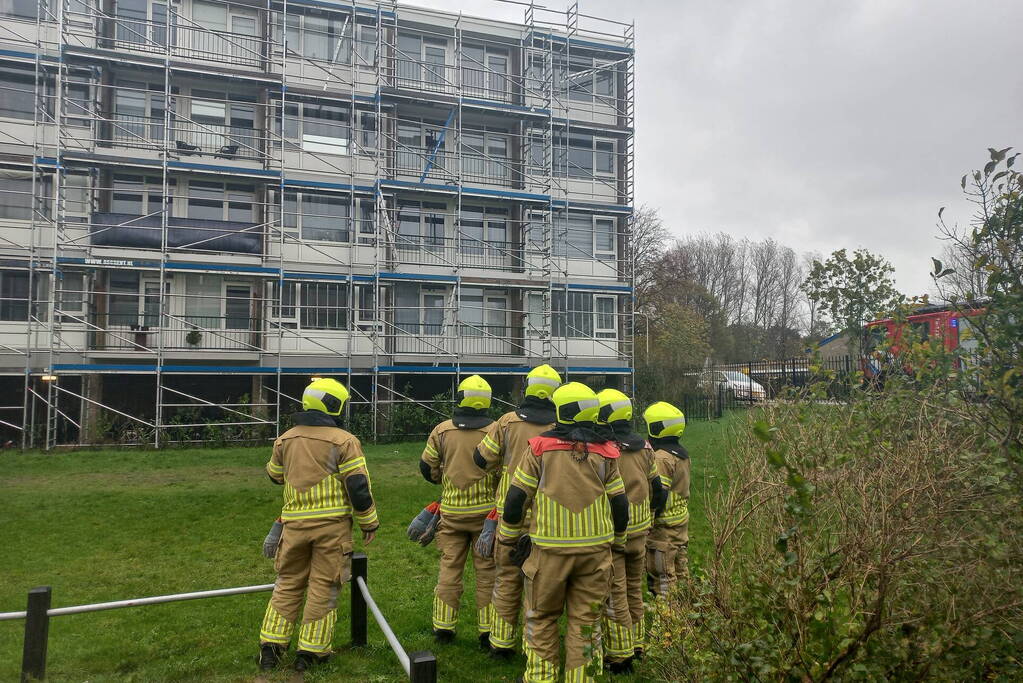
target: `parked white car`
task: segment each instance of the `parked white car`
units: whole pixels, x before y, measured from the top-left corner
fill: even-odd
[[[729,370],[709,370],[702,372],[698,381],[698,386],[706,391],[732,397],[737,400],[750,401],[761,401],[766,399],[766,391],[764,387],[742,372]]]

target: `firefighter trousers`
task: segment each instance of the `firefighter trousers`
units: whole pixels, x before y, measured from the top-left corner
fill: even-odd
[[[435,538],[440,554],[439,574],[433,604],[433,629],[455,630],[463,587],[463,574],[468,557],[471,552],[476,576],[475,596],[477,611],[477,625],[479,634],[490,632],[493,608],[491,604],[494,584],[494,559],[482,557],[474,550],[474,543],[482,531],[486,515],[456,515],[446,514],[441,516]]]
[[[647,544],[647,570],[651,592],[658,597],[663,597],[668,595],[679,578],[685,575],[687,567],[688,521],[672,527],[654,525],[649,534]]]
[[[490,643],[494,648],[514,649],[514,635],[518,622],[522,602],[523,576],[521,568],[511,562],[510,555],[514,547],[495,542],[494,558],[496,563],[493,598],[493,617]]]
[[[645,638],[645,617],[643,598],[643,582],[646,571],[646,556],[647,532],[643,531],[630,536],[624,550],[612,550],[612,569],[611,590],[605,605],[603,620],[603,642],[605,655],[609,661],[620,662],[633,656],[636,648],[642,649]]]
[[[301,619],[297,649],[322,655],[329,654],[336,617],[337,596],[341,585],[350,579],[352,546],[352,517],[289,521],[285,522],[275,561],[277,578],[272,596],[267,606],[260,632],[260,643],[288,646],[301,613]]]
[[[560,644],[558,620],[563,613],[568,613],[565,640],[565,683],[580,683],[592,681],[602,671],[602,654],[600,640],[600,617],[610,586],[612,558],[607,545],[572,554],[566,554],[535,546],[523,566],[525,611],[524,638],[527,662],[524,680],[528,683],[552,682],[558,680]]]

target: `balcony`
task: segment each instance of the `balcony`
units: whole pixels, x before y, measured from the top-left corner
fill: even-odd
[[[262,254],[264,229],[258,224],[237,222],[193,219],[172,216],[167,218],[168,224],[166,246],[173,249],[227,252],[241,254]],[[114,213],[94,213],[92,217],[90,228],[90,241],[93,246],[100,246],[157,249],[163,248],[162,229],[162,216],[158,213],[144,216]]]
[[[253,160],[265,162],[268,157],[265,151],[265,140],[262,131],[247,127],[197,123],[171,119],[169,127],[163,117],[151,117],[129,114],[115,113],[105,122],[106,134],[101,135],[100,143],[119,147],[165,150],[181,158],[208,158],[230,160]]]
[[[176,351],[240,351],[257,352],[263,349],[264,336],[260,319],[231,316],[179,316],[163,315],[163,327],[157,325],[158,316],[154,313],[137,313],[94,314],[90,316],[89,349],[96,351],[154,352],[159,348]]]
[[[494,185],[509,187],[521,182],[523,170],[523,162],[506,157],[490,156],[476,152],[463,152],[459,155],[455,152],[424,147],[400,146],[394,153],[394,167],[391,171],[393,176],[411,176],[417,180],[425,174],[425,181],[454,184],[460,175],[464,182],[479,185]]]
[[[391,341],[391,352],[398,354],[434,355],[439,354],[493,356],[522,356],[525,351],[521,342],[521,329],[503,325],[440,324],[399,323],[393,326]]]
[[[395,87],[420,91],[453,94],[457,92],[461,96],[499,102],[511,103],[516,99],[512,84],[512,75],[491,70],[446,64],[425,62],[399,57],[393,61],[391,81]]]
[[[483,241],[470,238],[464,235],[460,239],[444,237],[426,237],[397,234],[393,239],[392,249],[394,259],[401,264],[452,266],[499,270],[519,270],[523,269],[522,254],[522,247],[516,243],[504,241]]]
[[[111,33],[106,42],[114,49],[136,51],[176,57],[249,67],[263,67],[266,57],[266,43],[260,36],[224,31],[216,31],[197,25],[182,25],[191,22],[173,12],[169,26],[165,16],[162,20],[145,20],[121,17],[111,18]]]

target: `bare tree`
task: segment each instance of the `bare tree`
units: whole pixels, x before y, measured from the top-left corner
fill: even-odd
[[[649,306],[649,294],[656,285],[656,272],[658,263],[670,244],[670,235],[656,209],[646,206],[640,206],[633,215],[631,234],[626,252],[626,260],[631,260],[634,271],[634,291],[636,310],[643,311]]]

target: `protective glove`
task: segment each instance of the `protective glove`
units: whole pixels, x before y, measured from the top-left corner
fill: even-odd
[[[279,517],[273,524],[269,532],[264,540],[262,551],[263,556],[270,559],[274,558],[278,550],[283,530],[283,522]]]
[[[426,529],[418,540],[419,544],[424,547],[428,545],[433,541],[441,516],[439,511],[430,521]]]
[[[430,524],[433,519],[439,515],[439,503],[435,501],[424,508],[412,521],[408,527],[407,532],[408,539],[417,543]]]
[[[521,568],[531,553],[532,545],[531,539],[529,535],[523,535],[518,540],[513,551],[510,553],[510,559],[514,565]]]
[[[489,513],[484,522],[483,528],[474,545],[475,552],[482,557],[487,558],[493,557],[498,519],[496,507]]]

